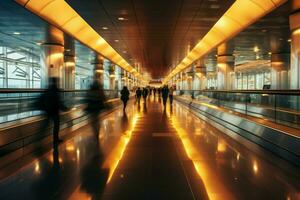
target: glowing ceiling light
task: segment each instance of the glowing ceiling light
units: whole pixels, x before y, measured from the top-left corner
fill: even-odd
[[[254,52],[258,52],[259,50],[259,49],[256,45],[253,49]]]
[[[195,55],[192,59],[186,60],[185,58],[178,64],[176,68],[172,70],[175,74],[188,67],[194,62],[198,59],[210,52],[216,47],[222,43],[227,41],[239,33],[253,23],[265,15],[278,7],[288,0],[236,0],[232,5],[226,12],[216,23],[210,30],[201,40],[189,53],[186,57],[188,57],[195,52]],[[163,82],[165,84],[170,80],[174,74],[169,73]],[[178,67],[184,62],[184,67]]]
[[[119,22],[120,21],[123,21],[128,20],[126,18],[122,17],[118,17]]]
[[[14,0],[19,4],[42,18],[51,24],[55,26],[60,29],[91,49],[125,70],[130,71],[133,67],[123,59],[110,45],[69,5],[66,1],[62,0]],[[141,74],[137,74],[137,77],[142,78]],[[109,28],[104,26],[102,29],[106,30]],[[58,16],[57,13],[61,13]]]
[[[18,32],[13,32],[14,35],[20,35],[22,33]]]
[[[117,39],[113,41],[118,42],[120,41]]]
[[[108,27],[104,27],[106,26],[102,27],[103,30],[108,30]]]

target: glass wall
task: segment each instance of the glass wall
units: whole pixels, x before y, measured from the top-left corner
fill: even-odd
[[[242,90],[251,90],[255,89],[259,90],[263,89],[263,86],[266,85],[270,85],[271,83],[271,74],[269,70],[265,70],[267,71],[263,71],[255,73],[251,72],[247,73],[236,73],[236,79],[237,89]]]
[[[41,88],[41,72],[40,57],[33,54],[31,52],[19,49],[15,49],[8,47],[0,46],[0,88]]]

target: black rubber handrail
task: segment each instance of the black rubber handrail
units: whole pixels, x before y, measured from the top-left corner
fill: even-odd
[[[300,90],[178,90],[176,91],[193,92],[203,92],[220,93],[230,93],[247,94],[262,94],[279,95],[292,95],[299,96],[300,94]]]
[[[46,91],[46,89],[0,89],[0,94],[3,93],[40,93]],[[59,90],[62,92],[86,92],[90,90],[87,89],[85,90]],[[110,90],[106,89],[103,91],[116,92],[120,90]]]

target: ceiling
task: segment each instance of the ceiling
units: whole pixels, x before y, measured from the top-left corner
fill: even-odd
[[[154,79],[163,78],[169,71],[173,67],[184,58],[188,50],[192,48],[207,32],[229,7],[235,0],[173,0],[172,3],[164,1],[152,0],[85,0],[83,4],[81,0],[66,0],[70,5],[133,66],[139,66],[143,73],[149,72]],[[289,28],[288,16],[291,10],[289,2],[282,6],[255,23],[233,38],[229,42],[234,48],[234,53],[236,57],[236,64],[261,59],[270,59],[269,52],[273,52],[277,50],[288,53],[291,45],[288,41],[290,33]],[[0,1],[0,45],[4,45],[38,54],[40,53],[40,46],[36,44],[45,40],[46,31],[48,24],[37,16],[28,11],[12,1]],[[75,41],[76,63],[83,68],[92,68],[90,64],[93,60],[94,53],[90,49]],[[205,57],[206,63],[210,63],[210,66],[215,66],[217,52],[214,50]],[[259,49],[258,54],[252,50],[256,45]],[[108,27],[104,31],[103,27]],[[121,20],[117,18],[124,18]],[[16,32],[21,34],[14,34]]]
[[[16,3],[12,1],[0,1],[0,46],[5,46],[10,47],[19,51],[25,51],[40,58],[41,50],[41,46],[38,44],[45,42],[46,38],[46,34],[47,28],[49,24],[37,16],[22,7]],[[90,71],[94,68],[91,64],[94,60],[95,53],[85,46],[75,40],[75,47],[76,65],[79,67],[81,71],[85,69]],[[74,39],[70,38],[66,34],[65,37],[69,39],[70,42],[74,42]]]
[[[83,4],[81,0],[66,0],[70,5],[104,38],[126,59],[134,66],[138,67],[143,71],[149,72],[154,79],[163,78],[169,71],[173,67],[184,58],[188,50],[196,44],[225,12],[235,0],[173,0],[171,4],[169,1],[153,0],[85,0]],[[118,20],[121,16],[124,20]],[[107,30],[102,28],[107,26]]]
[[[290,42],[289,15],[291,12],[291,1],[289,1],[270,13],[265,16],[250,26],[233,38],[227,42],[233,46],[233,53],[235,56],[235,64],[237,65],[241,63],[250,62],[260,60],[270,60],[270,53],[290,53]],[[206,63],[212,63],[216,65],[216,58],[217,50],[215,49],[205,57]],[[259,51],[257,52],[254,51],[254,47],[257,47]]]

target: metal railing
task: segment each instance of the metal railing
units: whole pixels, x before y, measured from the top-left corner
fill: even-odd
[[[278,123],[297,128],[300,128],[300,90],[178,90],[177,93],[179,95],[185,96],[196,100],[214,105],[247,115],[270,120]]]
[[[29,117],[41,115],[43,113],[38,108],[36,104],[41,94],[46,90],[42,89],[0,89],[0,123],[12,121]],[[65,106],[70,109],[74,107],[79,106],[85,103],[85,99],[87,95],[88,90],[61,90],[60,92],[61,98]],[[104,90],[104,92],[106,99],[111,99],[116,98],[120,95],[118,90]]]

